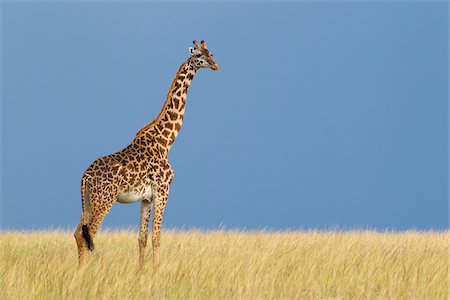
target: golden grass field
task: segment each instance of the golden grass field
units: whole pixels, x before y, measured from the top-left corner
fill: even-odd
[[[154,272],[151,262],[149,242],[146,266],[138,273],[138,252],[137,231],[119,231],[101,231],[95,240],[96,248],[86,266],[79,269],[77,265],[76,244],[71,232],[64,231],[24,232],[1,232],[0,246],[2,253],[0,265],[0,299],[229,299],[441,299],[449,299],[448,277],[450,232],[404,232],[400,233],[364,231],[247,232],[229,231],[164,231],[162,235],[161,262]]]

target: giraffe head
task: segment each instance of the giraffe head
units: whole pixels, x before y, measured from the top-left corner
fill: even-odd
[[[219,66],[212,56],[211,52],[207,49],[205,41],[201,41],[200,46],[197,41],[194,40],[193,42],[195,46],[194,48],[190,47],[189,50],[191,57],[190,59],[191,61],[197,69],[200,68],[210,68],[214,70],[218,70]]]

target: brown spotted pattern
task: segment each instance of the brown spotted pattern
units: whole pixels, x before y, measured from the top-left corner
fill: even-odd
[[[141,203],[141,213],[139,239],[139,260],[141,267],[144,260],[144,250],[147,243],[148,229],[152,207],[154,205],[154,214],[152,228],[153,262],[157,265],[160,240],[160,233],[163,215],[169,194],[169,188],[174,176],[172,168],[168,160],[168,153],[176,138],[182,125],[184,114],[188,89],[198,69],[196,56],[191,56],[179,69],[173,81],[162,109],[157,118],[139,130],[131,144],[119,152],[96,159],[84,173],[81,180],[82,212],[80,222],[74,234],[78,248],[78,255],[80,264],[85,261],[88,253],[87,245],[82,233],[82,225],[87,225],[90,236],[93,240],[103,220],[121,193],[138,195]],[[195,51],[207,51],[205,42],[201,49]],[[213,61],[214,67],[218,69],[217,64]]]

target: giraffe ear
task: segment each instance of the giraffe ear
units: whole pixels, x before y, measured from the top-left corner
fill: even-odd
[[[194,53],[195,49],[191,47],[189,47],[189,52],[191,56],[195,54]]]

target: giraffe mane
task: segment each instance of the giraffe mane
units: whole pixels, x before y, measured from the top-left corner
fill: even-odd
[[[153,126],[160,118],[165,112],[164,110],[161,110],[155,119],[148,123],[143,127],[136,133],[136,138],[138,138],[142,136],[144,132]],[[170,100],[170,93],[173,88],[175,84],[175,81],[172,81],[171,87],[170,87],[166,97],[166,99],[163,106],[165,106],[166,102]],[[178,74],[183,67],[188,63],[186,62],[185,61],[179,68],[176,74]]]

